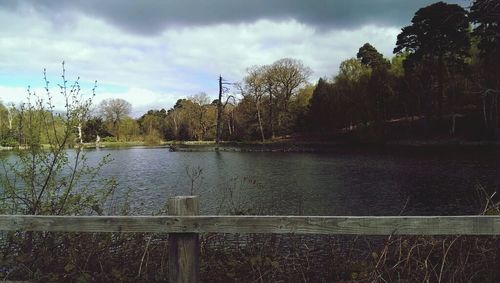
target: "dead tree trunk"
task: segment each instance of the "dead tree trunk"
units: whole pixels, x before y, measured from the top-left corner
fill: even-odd
[[[261,115],[260,108],[260,98],[257,98],[256,105],[257,114],[258,118],[259,125],[262,141],[263,143],[265,140],[265,138],[263,128]]]
[[[216,135],[216,143],[218,146],[220,142],[221,130],[222,110],[222,94],[223,90],[222,85],[222,78],[223,77],[219,76],[219,90],[217,106],[217,116]]]

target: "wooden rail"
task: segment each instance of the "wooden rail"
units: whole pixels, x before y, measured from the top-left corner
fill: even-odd
[[[66,232],[140,232],[169,233],[169,282],[199,282],[199,233],[278,233],[311,234],[402,235],[500,235],[500,216],[198,216],[199,210],[199,201],[195,196],[169,198],[169,216],[48,216],[26,215],[0,215],[0,230],[9,231],[43,231]]]
[[[267,233],[320,234],[378,235],[500,235],[500,216],[42,216],[20,215],[0,215],[0,230],[17,231],[92,232],[142,232],[165,233]]]

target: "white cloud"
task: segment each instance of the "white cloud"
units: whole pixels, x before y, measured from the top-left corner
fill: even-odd
[[[10,87],[0,86],[0,100],[3,104],[7,104],[14,103],[17,105],[21,100],[25,100],[27,96],[27,88],[17,87]]]
[[[208,73],[222,73],[236,80],[241,79],[247,67],[254,65],[269,64],[285,56],[302,60],[304,64],[312,68],[315,73],[313,79],[336,73],[341,61],[355,56],[358,50],[364,43],[369,42],[386,56],[391,56],[392,52],[399,29],[373,26],[365,26],[355,30],[344,30],[318,31],[311,27],[293,20],[275,22],[261,20],[251,24],[229,25],[225,24],[205,27],[197,27],[165,32],[165,36],[171,44],[171,60],[178,65],[188,68],[201,69]]]
[[[48,77],[53,87],[60,78],[60,61],[66,60],[67,76],[69,80],[75,79],[77,74],[81,77],[82,85],[91,87],[93,81],[98,79],[97,95],[95,99],[96,103],[105,98],[119,97],[128,100],[134,107],[134,116],[139,116],[149,108],[169,108],[180,98],[204,91],[214,98],[217,91],[217,78],[219,74],[232,81],[241,80],[247,67],[271,63],[283,57],[300,59],[314,71],[312,82],[323,76],[330,76],[336,72],[341,61],[356,55],[358,48],[366,42],[370,43],[386,56],[390,55],[400,28],[366,26],[353,30],[319,30],[292,19],[279,21],[259,20],[253,23],[227,24],[166,29],[163,33],[147,36],[126,33],[100,19],[78,14],[72,15],[72,24],[61,28],[34,10],[27,9],[22,15],[0,11],[0,25],[7,27],[0,30],[0,63],[0,97],[4,102],[11,101],[18,102],[25,97],[27,85],[43,85],[42,68],[47,68]],[[7,81],[16,76],[20,78],[30,78],[27,82]]]

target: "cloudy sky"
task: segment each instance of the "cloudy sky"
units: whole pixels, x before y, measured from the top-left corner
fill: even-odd
[[[3,103],[24,101],[28,84],[39,93],[43,82],[43,68],[47,69],[48,78],[53,88],[54,96],[58,101],[56,85],[60,78],[62,61],[66,61],[67,77],[74,80],[79,75],[83,90],[89,93],[94,81],[98,81],[97,95],[94,99],[95,104],[106,98],[124,98],[133,105],[133,116],[137,117],[149,109],[170,108],[177,100],[203,91],[215,99],[217,92],[217,81],[219,73],[229,81],[241,81],[248,66],[268,64],[285,57],[299,59],[314,71],[309,81],[314,82],[320,77],[330,77],[335,74],[341,61],[354,56],[362,44],[369,42],[387,57],[391,56],[399,30],[409,23],[416,10],[434,2],[427,0],[233,0],[74,0],[6,0],[0,3],[0,98]],[[446,2],[469,6],[469,0],[451,0]]]

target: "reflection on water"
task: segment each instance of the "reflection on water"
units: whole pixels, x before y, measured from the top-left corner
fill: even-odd
[[[113,161],[102,170],[102,177],[116,176],[119,184],[118,194],[129,192],[132,206],[139,214],[149,214],[163,206],[169,196],[188,194],[192,185],[201,198],[202,214],[229,213],[301,214],[308,215],[398,215],[403,210],[405,215],[453,215],[478,213],[478,205],[475,184],[479,182],[490,190],[500,189],[500,154],[494,150],[443,151],[363,150],[344,149],[329,153],[229,152],[171,152],[166,148],[138,148],[90,150],[86,152],[89,163],[97,163],[103,156],[110,154]],[[203,170],[201,176],[192,183],[187,170],[196,168]]]

